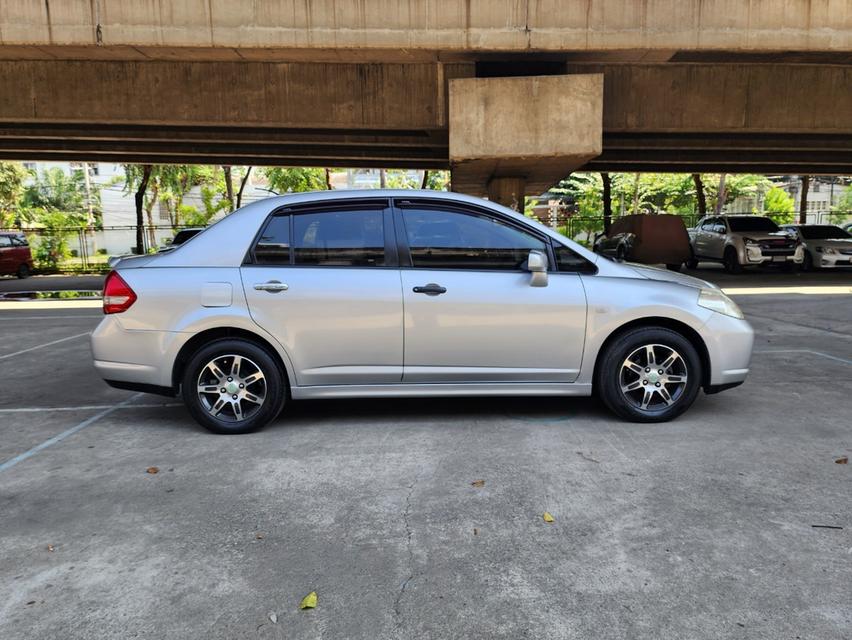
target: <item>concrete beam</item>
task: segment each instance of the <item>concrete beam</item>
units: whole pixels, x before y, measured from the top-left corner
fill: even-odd
[[[490,181],[501,178],[523,179],[528,193],[539,193],[601,152],[603,93],[603,75],[589,75],[454,79],[449,84],[449,158],[453,173],[452,182],[454,190],[480,195],[486,194]]]
[[[277,49],[369,49],[424,50],[449,52],[480,51],[540,51],[635,50],[849,51],[852,47],[852,11],[847,0],[552,0],[419,0],[415,2],[330,0],[182,0],[168,3],[155,0],[67,0],[49,3],[39,0],[4,0],[0,20],[0,43],[31,48],[46,45],[90,47],[95,58],[99,47],[205,49],[211,56],[221,49],[267,51]]]

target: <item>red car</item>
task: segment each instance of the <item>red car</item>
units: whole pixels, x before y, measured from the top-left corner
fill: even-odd
[[[17,275],[20,278],[25,278],[30,275],[33,268],[33,261],[29,245],[24,235],[13,233],[0,233],[0,275],[11,274]]]

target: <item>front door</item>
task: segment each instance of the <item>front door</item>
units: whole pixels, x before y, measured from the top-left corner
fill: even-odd
[[[395,248],[392,244],[393,235],[390,210],[379,207],[346,208],[339,205],[332,209],[283,212],[270,218],[253,249],[251,263],[241,268],[242,278],[252,318],[284,346],[294,366],[297,386],[323,385],[399,383],[402,377],[403,341],[402,300]]]
[[[405,321],[404,382],[413,383],[506,382],[572,382],[578,376],[584,342],[586,315],[585,293],[578,274],[550,272],[547,286],[531,287],[531,274],[523,268],[531,249],[548,253],[547,239],[506,220],[475,210],[445,209],[428,206],[400,206],[396,219],[402,247],[401,272]]]

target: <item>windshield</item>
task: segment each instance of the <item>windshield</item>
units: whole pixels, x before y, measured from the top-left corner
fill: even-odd
[[[850,234],[839,227],[834,225],[814,225],[812,226],[804,226],[800,227],[800,231],[803,238],[808,239],[847,239],[852,238]]]
[[[769,218],[753,216],[745,216],[741,217],[729,217],[728,221],[730,228],[733,232],[776,232],[780,230],[778,226]]]

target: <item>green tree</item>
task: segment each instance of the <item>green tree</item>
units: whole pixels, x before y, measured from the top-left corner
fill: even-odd
[[[82,170],[74,171],[70,176],[59,168],[53,168],[45,171],[33,181],[25,186],[21,198],[21,206],[29,212],[29,216],[33,222],[42,223],[41,217],[47,212],[66,215],[66,226],[79,226],[86,223],[88,211],[84,174]],[[100,201],[99,192],[92,193],[93,207],[96,217],[100,216]],[[55,216],[51,221],[56,222]]]
[[[445,191],[449,190],[450,184],[450,172],[446,170],[428,170],[424,172],[423,180],[420,188],[441,191]]]
[[[23,192],[25,179],[30,175],[19,162],[0,162],[0,227],[10,227],[22,222],[19,206],[19,202]]]
[[[788,224],[793,222],[795,217],[795,203],[793,198],[782,189],[777,187],[771,187],[766,193],[764,201],[764,211],[767,216],[779,224]]]
[[[295,167],[270,167],[263,170],[270,188],[274,191],[280,193],[315,191],[328,189],[326,170],[321,168]]]
[[[837,204],[831,207],[830,218],[831,221],[838,224],[844,222],[852,217],[852,185],[848,185],[842,192]]]

